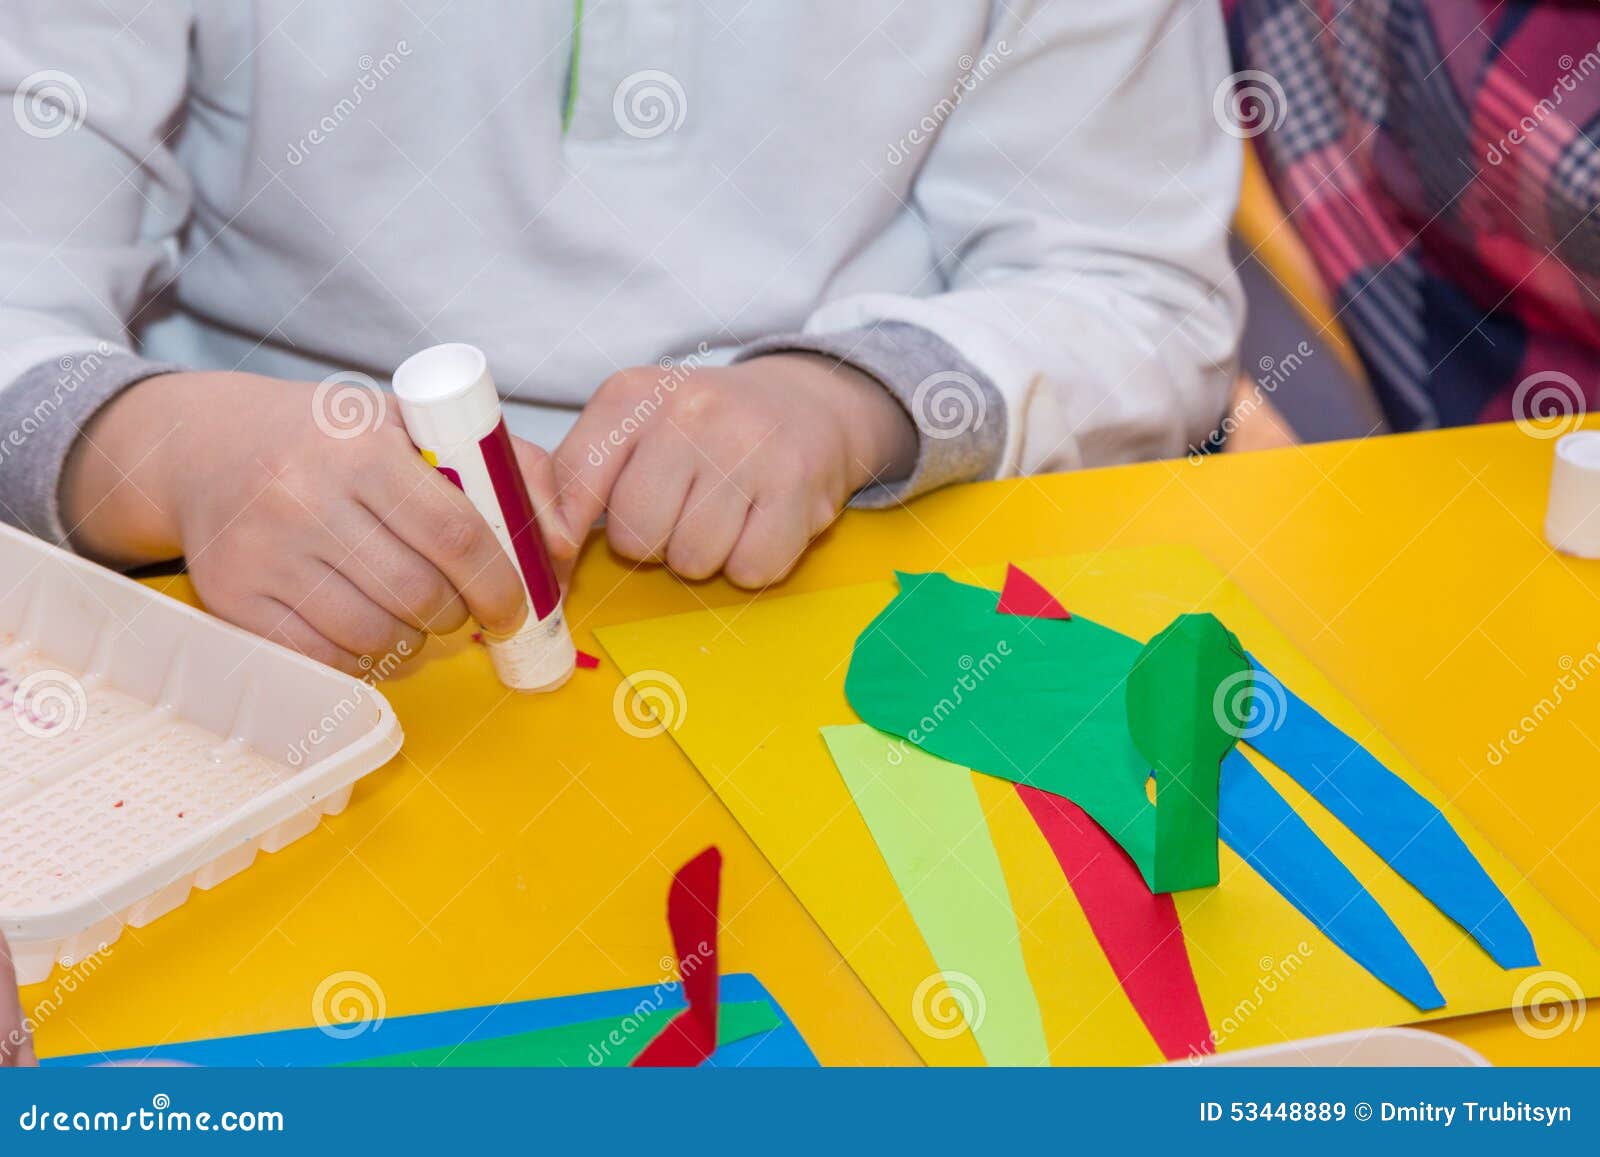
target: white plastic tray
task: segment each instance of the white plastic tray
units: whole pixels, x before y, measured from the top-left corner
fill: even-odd
[[[1208,1056],[1194,1061],[1173,1062],[1173,1066],[1191,1064],[1209,1067],[1487,1067],[1489,1062],[1473,1049],[1450,1038],[1428,1031],[1403,1026],[1354,1031]]]
[[[219,621],[64,551],[0,525],[0,929],[10,942],[21,984],[44,981],[55,962],[74,963],[116,941],[124,925],[144,926],[183,903],[193,887],[212,888],[249,865],[259,851],[276,852],[346,806],[355,781],[386,763],[400,748],[402,733],[391,707],[373,687]]]

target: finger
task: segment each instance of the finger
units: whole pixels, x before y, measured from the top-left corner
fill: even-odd
[[[4,937],[0,935],[0,1067],[33,1067],[36,1063],[32,1042],[21,1007],[19,988],[9,947]]]
[[[740,538],[751,510],[751,500],[729,479],[713,473],[699,475],[673,531],[666,555],[667,565],[682,577],[695,580],[708,578],[722,569]]]
[[[578,533],[566,525],[560,508],[553,457],[543,448],[513,436],[512,442],[517,461],[529,493],[547,550],[556,561],[574,558],[587,533],[587,525]]]
[[[433,634],[447,634],[461,627],[468,618],[467,606],[441,571],[400,539],[363,506],[354,503],[326,519],[339,545],[335,549],[315,551],[318,557],[353,583],[365,596],[406,625]]]
[[[397,618],[372,600],[344,575],[318,560],[307,560],[310,581],[299,587],[307,593],[293,604],[296,613],[331,643],[356,656],[363,670],[370,670],[374,661],[393,655],[407,657],[420,651],[424,641],[422,632]]]
[[[798,561],[810,543],[812,527],[808,517],[804,498],[798,493],[786,493],[758,499],[754,504],[738,541],[729,554],[723,571],[730,582],[747,589],[754,589],[769,585],[785,577]]]
[[[258,595],[245,602],[237,614],[230,616],[236,624],[265,638],[278,643],[326,665],[357,677],[364,673],[356,656],[333,643],[311,626],[292,608],[275,598]]]
[[[611,504],[612,490],[640,441],[640,431],[625,426],[632,404],[623,399],[623,390],[606,383],[584,408],[578,420],[554,452],[554,468],[562,520],[575,537],[585,537],[599,517]]]
[[[393,533],[442,572],[478,622],[490,633],[504,635],[514,632],[527,616],[527,601],[521,577],[488,524],[462,492],[417,458],[397,458],[392,469],[374,471],[360,482],[359,499]]]
[[[625,557],[639,561],[658,561],[663,558],[694,481],[694,472],[687,449],[677,439],[654,438],[643,442],[635,452],[612,490],[607,516],[607,536],[612,548]]]

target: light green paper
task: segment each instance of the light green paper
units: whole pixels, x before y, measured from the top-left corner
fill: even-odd
[[[626,1067],[680,1010],[675,1008],[660,1008],[467,1043],[413,1051],[351,1062],[347,1067]],[[724,1004],[719,1008],[718,1043],[724,1045],[779,1027],[782,1021],[767,1000]]]
[[[1239,704],[1248,703],[1252,684],[1251,665],[1237,639],[1211,614],[1181,614],[1143,648],[1128,674],[1126,693],[1127,724],[1134,744],[1156,771],[1156,848],[1153,891],[1166,892],[1214,886],[1219,879],[1217,814],[1220,761],[1235,745],[1244,722],[1236,716]]]
[[[822,736],[951,991],[962,993],[972,1010],[968,1024],[988,1064],[999,1066],[1034,1066],[1050,1064],[1042,1020],[1021,949],[1019,931],[1002,870],[970,771],[939,759],[867,725],[823,727]],[[949,1028],[941,1019],[931,1031]]]

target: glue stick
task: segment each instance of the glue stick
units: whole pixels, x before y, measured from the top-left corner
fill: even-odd
[[[559,585],[539,531],[534,510],[502,416],[499,398],[483,352],[470,344],[451,343],[433,346],[408,358],[394,373],[392,384],[408,434],[426,460],[465,494],[489,525],[520,573],[531,610],[522,628],[507,638],[484,633],[496,673],[509,689],[546,692],[562,685],[575,668],[575,649],[563,612]]]

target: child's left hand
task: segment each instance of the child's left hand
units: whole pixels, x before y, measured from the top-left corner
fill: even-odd
[[[917,453],[917,432],[904,408],[874,378],[830,357],[787,352],[677,376],[653,366],[623,371],[604,382],[554,455],[562,519],[579,540],[604,510],[610,544],[620,555],[638,561],[661,561],[686,578],[702,579],[721,571],[738,586],[760,587],[786,576],[814,536],[827,527],[856,490],[876,479],[893,480],[909,475]]]
[[[22,1014],[16,978],[8,946],[3,935],[0,935],[0,1067],[30,1067],[36,1064],[32,1042]]]

